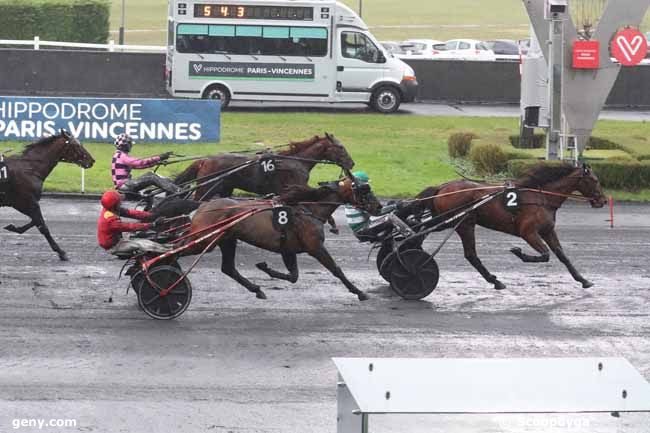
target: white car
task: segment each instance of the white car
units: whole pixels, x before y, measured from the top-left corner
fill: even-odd
[[[458,39],[448,41],[443,44],[434,45],[434,53],[433,58],[436,59],[473,60],[478,61],[495,61],[496,59],[495,53],[482,41],[469,39]]]
[[[443,42],[440,41],[428,39],[414,39],[410,40],[407,40],[400,43],[400,47],[403,53],[395,55],[401,58],[428,59],[432,59],[435,51],[433,47]]]

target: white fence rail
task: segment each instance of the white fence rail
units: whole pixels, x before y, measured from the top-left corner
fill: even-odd
[[[33,40],[6,40],[0,39],[0,45],[23,46],[31,47],[35,50],[39,50],[43,47],[81,48],[104,50],[109,52],[122,51],[149,52],[154,52],[165,53],[167,48],[164,46],[138,45],[121,45],[117,44],[111,39],[108,44],[97,44],[70,42],[44,41],[40,40],[40,37],[35,36]]]

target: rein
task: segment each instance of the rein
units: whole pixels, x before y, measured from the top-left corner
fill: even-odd
[[[405,201],[409,203],[429,200],[441,197],[449,196],[467,192],[495,189],[508,189],[504,186],[493,186],[489,187],[481,187],[465,189],[451,192],[434,195],[425,197],[406,200]],[[591,198],[580,195],[569,193],[567,194],[544,190],[540,188],[539,189],[531,188],[515,188],[523,191],[534,192],[536,193],[554,196],[563,197],[567,199],[586,202],[596,199],[595,198]]]

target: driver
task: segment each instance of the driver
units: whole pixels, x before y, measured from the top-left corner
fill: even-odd
[[[167,160],[172,154],[172,152],[166,152],[160,155],[142,159],[137,159],[128,155],[131,150],[134,142],[129,135],[123,133],[117,136],[114,143],[116,150],[112,158],[111,169],[112,178],[115,188],[119,191],[127,193],[129,192],[136,193],[145,188],[151,186],[155,186],[170,194],[179,193],[181,189],[171,181],[152,172],[147,173],[140,177],[135,179],[131,178],[131,169],[143,169],[152,167],[163,161]]]
[[[389,230],[396,228],[404,238],[414,234],[414,231],[402,220],[393,212],[403,209],[404,205],[401,201],[390,205],[383,206],[379,213],[378,217],[371,217],[369,213],[349,205],[345,205],[345,214],[348,225],[360,241],[369,241],[373,242],[378,240],[380,234]],[[369,184],[369,177],[364,171],[357,171],[352,173],[355,178],[355,182]]]
[[[161,253],[167,252],[168,248],[162,245],[147,239],[125,239],[121,236],[123,232],[133,232],[154,229],[161,225],[163,219],[157,220],[152,223],[147,222],[129,223],[122,222],[120,216],[136,219],[141,221],[152,218],[151,212],[140,211],[133,209],[126,209],[121,207],[122,197],[120,193],[114,190],[109,190],[104,193],[101,198],[102,209],[97,224],[97,236],[99,245],[112,254],[127,254],[138,251]]]

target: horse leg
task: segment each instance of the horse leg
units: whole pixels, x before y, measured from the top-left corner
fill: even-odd
[[[10,224],[4,227],[5,230],[16,233],[21,234],[25,233],[26,231],[35,226],[35,224],[33,220],[28,223],[20,227],[16,227],[14,224]]]
[[[330,232],[337,235],[340,233],[339,229],[332,215],[329,218],[328,216],[327,222],[330,226]]]
[[[362,301],[367,300],[368,296],[349,281],[341,269],[336,263],[329,253],[321,243],[318,249],[309,252],[310,255],[315,258],[327,269],[342,282],[350,292],[357,295],[359,300]]]
[[[256,267],[266,273],[273,278],[281,279],[288,281],[292,283],[296,283],[299,276],[299,272],[297,264],[297,258],[296,254],[288,253],[283,253],[282,255],[283,261],[286,267],[289,272],[289,274],[282,273],[272,269],[268,266],[266,262],[257,263]]]
[[[57,253],[61,261],[68,261],[67,255],[65,251],[61,249],[51,235],[49,229],[45,223],[40,207],[41,206],[36,205],[35,209],[33,210],[31,215],[32,221],[36,226],[41,234],[45,237],[53,251]]]
[[[564,253],[556,233],[555,230],[550,230],[542,235],[544,240],[558,258],[567,268],[574,279],[582,284],[583,288],[588,288],[593,286],[593,283],[587,280],[578,272]]]
[[[221,271],[228,276],[232,278],[251,292],[256,294],[256,297],[260,299],[266,299],[266,296],[260,287],[241,275],[237,270],[235,266],[235,261],[237,240],[233,238],[224,241],[219,245],[222,255],[222,262]]]
[[[497,290],[502,290],[506,288],[504,284],[498,280],[496,276],[492,274],[487,270],[478,257],[476,250],[475,239],[475,224],[470,221],[465,221],[455,230],[461,239],[464,251],[464,255],[467,260],[483,277],[488,282],[494,284],[494,288]]]
[[[521,248],[516,247],[509,249],[512,253],[526,263],[545,263],[549,261],[550,255],[548,248],[544,244],[538,232],[534,229],[521,235],[522,238],[535,250],[540,253],[540,256],[532,256],[522,252]]]

